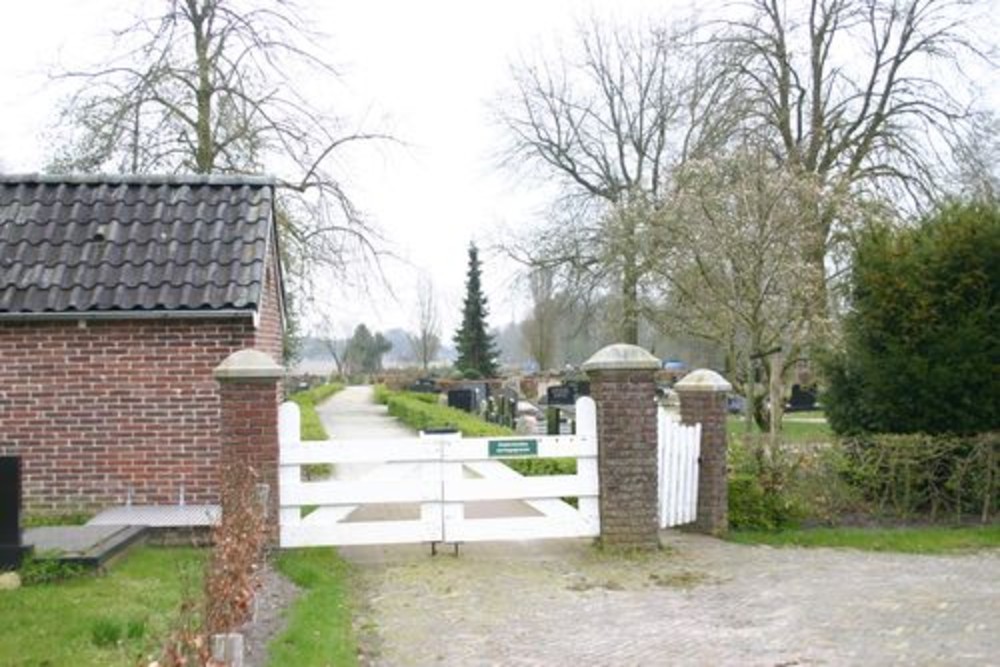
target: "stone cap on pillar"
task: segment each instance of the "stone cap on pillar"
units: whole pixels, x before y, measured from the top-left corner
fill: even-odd
[[[641,347],[629,344],[615,344],[604,347],[582,364],[582,369],[588,373],[597,371],[658,370],[661,366],[660,360]]]
[[[674,390],[678,392],[728,392],[732,390],[732,385],[719,374],[714,371],[706,369],[697,369],[688,374],[681,380],[674,385]]]
[[[276,380],[282,378],[285,373],[284,368],[276,363],[268,354],[255,349],[243,349],[229,355],[221,364],[214,369],[214,376],[219,381],[237,381]]]

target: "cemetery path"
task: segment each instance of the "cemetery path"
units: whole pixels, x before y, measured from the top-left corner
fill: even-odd
[[[952,556],[926,556],[864,552],[842,549],[804,549],[738,545],[702,536],[666,531],[664,552],[645,557],[612,558],[592,550],[586,540],[464,545],[458,559],[449,554],[431,557],[425,547],[358,547],[343,553],[358,566],[363,610],[357,626],[362,628],[363,665],[568,665],[790,665],[919,664],[932,665],[995,664],[1000,651],[1000,553],[991,551]]]
[[[348,386],[316,407],[317,413],[331,440],[355,439],[408,438],[416,436],[416,432],[388,414],[386,406],[375,403],[373,386]],[[419,505],[388,503],[362,506],[349,515],[346,522],[369,521],[402,520],[416,519],[419,515]],[[498,501],[478,501],[465,503],[465,515],[470,518],[513,517],[533,516],[539,514],[523,502],[502,500]],[[360,480],[365,478],[385,465],[380,463],[338,463],[335,474],[338,479]]]
[[[374,387],[367,386],[348,386],[317,406],[317,412],[323,425],[331,439],[410,437],[416,435],[415,431],[409,428],[388,414],[386,406],[374,403]]]

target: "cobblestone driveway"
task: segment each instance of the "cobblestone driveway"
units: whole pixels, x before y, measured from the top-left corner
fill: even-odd
[[[345,548],[345,556],[358,563],[364,609],[358,622],[363,638],[363,663],[378,665],[574,665],[765,665],[1000,664],[1000,553],[989,552],[947,557],[916,556],[823,549],[781,549],[740,546],[703,537],[669,532],[664,537],[667,550],[655,556],[622,560],[605,557],[576,541],[466,545],[458,559],[446,554],[431,558],[425,548]]]

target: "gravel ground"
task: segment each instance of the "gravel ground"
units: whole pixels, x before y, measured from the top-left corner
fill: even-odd
[[[271,565],[267,564],[262,573],[262,587],[258,592],[255,618],[238,631],[244,633],[245,651],[244,667],[263,667],[267,660],[267,644],[284,629],[286,622],[286,613],[301,592],[293,583],[274,569]]]
[[[1000,553],[994,551],[947,557],[862,552],[853,550],[776,548],[738,545],[699,536],[667,532],[667,550],[649,557],[613,558],[597,553],[581,541],[465,545],[460,556],[429,556],[425,550],[380,548],[343,550],[358,565],[365,602],[359,624],[365,665],[542,665],[583,667],[606,665],[1000,665]]]

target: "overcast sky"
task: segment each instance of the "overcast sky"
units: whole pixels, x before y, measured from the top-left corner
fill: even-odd
[[[326,289],[321,304],[345,332],[360,320],[376,328],[413,327],[412,291],[419,270],[428,270],[438,292],[446,338],[450,338],[459,316],[468,242],[490,243],[502,228],[521,229],[544,211],[545,194],[499,170],[495,159],[501,137],[490,117],[489,103],[509,82],[508,64],[519,55],[571,35],[576,22],[592,13],[617,18],[658,16],[673,3],[659,0],[510,0],[473,3],[467,0],[375,0],[312,3],[303,0],[301,4],[327,37],[328,55],[344,76],[342,90],[314,92],[323,104],[333,98],[339,109],[368,129],[388,130],[406,144],[353,152],[343,172],[357,201],[383,231],[391,251],[401,259],[385,262],[386,274],[397,296],[395,300],[376,287],[370,298]],[[92,63],[109,44],[109,30],[126,25],[132,15],[155,2],[95,0],[35,0],[31,2],[4,2],[0,33],[0,168],[9,172],[39,171],[49,155],[44,132],[54,121],[55,103],[66,90],[50,82],[47,74],[57,68]],[[501,326],[522,314],[524,297],[514,296],[513,267],[499,258],[486,256],[484,282],[491,300],[491,324]]]
[[[360,320],[375,328],[414,327],[413,288],[419,270],[429,271],[438,292],[445,337],[449,340],[459,317],[468,242],[490,243],[502,229],[523,229],[544,212],[547,196],[531,180],[516,180],[498,168],[495,157],[502,138],[490,115],[489,102],[509,84],[509,63],[520,55],[571,38],[577,22],[591,15],[617,20],[660,19],[670,10],[684,12],[694,0],[354,0],[341,2],[300,0],[306,14],[314,18],[317,30],[327,35],[327,56],[342,73],[342,87],[334,90],[304,82],[301,90],[370,130],[388,130],[407,145],[375,147],[353,152],[339,167],[354,197],[384,234],[391,250],[401,259],[386,261],[386,274],[397,296],[395,300],[378,288],[369,296],[329,288],[320,304],[345,333]],[[10,172],[38,171],[49,155],[44,132],[53,123],[56,100],[67,91],[50,82],[47,74],[59,65],[70,67],[94,63],[109,47],[110,30],[127,24],[136,13],[157,4],[156,0],[38,0],[15,2],[6,0],[0,24],[0,169]],[[512,283],[513,267],[498,257],[486,257],[484,284],[491,299],[493,326],[501,326],[522,315],[525,299]],[[699,7],[721,7],[721,1],[699,3]]]

